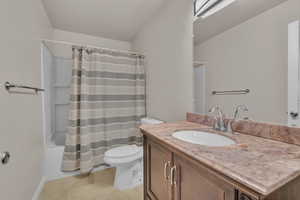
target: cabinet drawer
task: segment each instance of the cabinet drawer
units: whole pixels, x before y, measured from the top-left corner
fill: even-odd
[[[239,200],[260,200],[258,198],[251,196],[250,195],[245,193],[238,190],[236,190],[236,198],[234,199]]]

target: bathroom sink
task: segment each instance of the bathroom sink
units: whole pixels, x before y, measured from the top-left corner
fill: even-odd
[[[237,143],[235,141],[227,137],[220,135],[212,133],[200,131],[190,130],[186,130],[184,131],[178,131],[172,134],[172,136],[178,139],[189,143],[202,145],[216,147],[220,147],[232,145]]]

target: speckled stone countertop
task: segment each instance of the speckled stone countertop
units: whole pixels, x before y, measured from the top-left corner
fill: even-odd
[[[285,143],[244,134],[239,134],[235,135],[213,131],[210,127],[192,122],[182,121],[184,122],[172,123],[166,123],[158,125],[144,125],[140,127],[143,134],[153,137],[192,158],[210,167],[216,171],[261,194],[266,196],[300,175],[300,146]],[[209,147],[185,142],[172,137],[172,133],[178,130],[196,130],[202,130],[227,136],[236,141],[237,144],[225,147]]]

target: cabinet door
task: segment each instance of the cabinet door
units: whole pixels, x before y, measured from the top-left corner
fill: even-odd
[[[235,195],[234,188],[227,185],[229,184],[224,183],[218,179],[207,170],[203,167],[194,164],[190,161],[186,160],[175,155],[174,158],[174,167],[177,169],[172,168],[173,173],[174,177],[173,176],[174,182],[173,186],[174,188],[175,200],[235,200]]]
[[[145,178],[144,182],[145,184],[144,188],[146,192],[147,198],[149,197],[153,200],[171,200],[172,196],[171,191],[169,180],[169,171],[172,164],[172,153],[160,145],[152,142],[147,142],[147,138],[145,138],[145,146],[144,144],[145,152],[144,160],[145,164]]]

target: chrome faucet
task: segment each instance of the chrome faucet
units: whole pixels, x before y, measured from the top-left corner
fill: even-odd
[[[227,124],[227,131],[231,133],[233,133],[233,124],[234,122],[239,120],[240,114],[241,111],[246,112],[248,112],[249,111],[246,105],[239,105],[235,108],[234,115],[233,119],[229,120]],[[249,118],[245,118],[243,119],[247,119]]]
[[[213,106],[213,107],[209,109],[209,113],[213,113],[217,112],[217,115],[215,115],[215,121],[213,127],[214,130],[223,131],[221,132],[226,132],[227,130],[227,126],[225,124],[224,118],[225,120],[225,118],[223,113],[220,107],[218,106]]]

